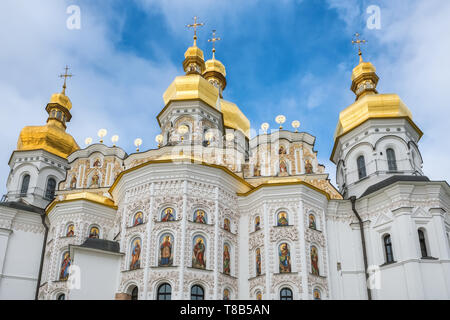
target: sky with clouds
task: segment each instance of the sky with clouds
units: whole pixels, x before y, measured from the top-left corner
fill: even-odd
[[[217,45],[217,57],[227,68],[227,86],[223,97],[238,104],[256,131],[266,120],[275,129],[274,117],[282,112],[290,122],[298,119],[302,124],[301,129],[317,137],[316,144],[320,162],[324,164],[334,183],[335,167],[329,160],[339,112],[355,100],[350,88],[351,69],[358,63],[357,50],[351,43],[353,33],[360,32],[369,43],[364,47],[364,58],[376,66],[380,81],[378,88],[381,93],[397,93],[412,111],[415,122],[425,133],[420,143],[426,175],[435,180],[450,180],[450,140],[448,136],[448,120],[450,116],[449,74],[450,66],[450,0],[251,0],[190,0],[48,0],[44,1],[2,0],[0,4],[0,77],[0,193],[5,193],[9,158],[16,145],[20,129],[27,125],[40,125],[45,123],[47,115],[44,109],[52,93],[60,91],[62,83],[58,77],[67,63],[75,76],[69,81],[67,92],[73,103],[72,120],[68,125],[68,130],[83,148],[86,136],[96,138],[97,129],[104,128],[108,130],[107,142],[114,133],[120,136],[119,145],[130,153],[134,151],[133,140],[142,137],[144,150],[156,147],[154,138],[160,131],[155,117],[164,106],[162,95],[175,76],[182,74],[182,62],[186,48],[192,44],[192,32],[184,28],[196,14],[205,25],[199,32],[198,46],[203,49],[207,58],[211,58],[211,47],[207,40],[214,28],[222,39]],[[77,5],[81,10],[81,30],[67,29],[67,7]],[[372,4],[381,8],[381,29],[367,29],[367,9]]]

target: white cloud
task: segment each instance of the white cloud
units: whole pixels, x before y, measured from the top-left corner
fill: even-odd
[[[109,132],[107,143],[113,134],[119,134],[120,138],[119,145],[129,151],[133,151],[133,139],[139,136],[144,139],[144,148],[154,147],[154,136],[160,131],[155,118],[163,105],[162,94],[179,69],[163,58],[157,61],[151,61],[117,49],[114,42],[120,39],[121,17],[103,3],[101,16],[87,1],[81,4],[82,30],[67,30],[66,25],[67,14],[66,9],[72,1],[49,0],[40,2],[20,0],[0,1],[0,12],[2,48],[0,52],[0,101],[2,137],[0,144],[2,152],[0,159],[0,193],[6,193],[5,183],[9,170],[7,163],[11,152],[15,149],[20,129],[28,125],[44,125],[47,118],[45,107],[52,93],[60,91],[62,84],[57,75],[63,72],[63,67],[67,64],[71,66],[75,77],[69,81],[67,92],[73,103],[72,113],[73,117],[66,130],[75,137],[81,147],[84,147],[84,140],[88,135],[97,140],[96,134],[99,128],[106,127]]]

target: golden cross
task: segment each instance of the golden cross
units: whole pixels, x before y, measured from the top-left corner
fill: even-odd
[[[213,51],[213,59],[215,59],[215,54],[216,50],[215,47],[215,43],[216,41],[220,41],[222,39],[220,38],[216,38],[216,30],[213,30],[212,32],[213,36],[212,39],[208,39],[208,42],[212,42],[213,46],[212,53]]]
[[[356,33],[354,36],[356,40],[352,40],[352,44],[357,44],[358,46],[359,53],[358,53],[360,57],[360,63],[363,62],[361,48],[361,44],[366,44],[367,42],[366,40],[362,40],[358,38],[361,36],[359,33]]]
[[[64,82],[63,89],[62,93],[65,95],[66,83],[67,78],[70,78],[74,76],[72,74],[68,74],[68,70],[70,69],[66,64],[65,70],[65,74],[63,74],[58,77],[63,78],[64,78]]]
[[[197,27],[205,26],[204,25],[204,23],[197,23],[198,16],[194,16],[194,24],[190,24],[185,26],[189,28],[194,28],[194,46],[196,46],[197,35],[196,34]]]

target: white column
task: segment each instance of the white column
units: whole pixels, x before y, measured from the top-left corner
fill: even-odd
[[[219,189],[216,185],[215,190],[215,224],[214,229],[215,227],[214,244],[214,252],[213,250],[214,258],[214,300],[218,300],[219,295],[218,290],[218,284],[219,264],[219,260],[220,262],[219,255],[219,201]]]
[[[295,174],[298,174],[299,173],[298,166],[298,155],[297,157],[298,152],[297,149],[294,149],[294,153],[295,169]]]
[[[0,285],[3,278],[2,276],[3,274],[3,270],[6,258],[6,256],[8,245],[9,237],[12,232],[12,230],[8,229],[0,228]]]
[[[299,237],[300,257],[301,261],[300,262],[301,269],[302,287],[302,300],[309,300],[308,283],[308,276],[306,252],[305,227],[304,229],[305,222],[304,213],[304,207],[303,200],[300,200],[298,209],[299,223],[298,229],[299,233]]]
[[[266,290],[266,300],[271,300],[273,299],[270,292],[270,286],[271,274],[272,270],[270,270],[270,261],[271,257],[269,257],[269,252],[270,236],[269,229],[271,225],[269,222],[267,204],[265,201],[263,204],[264,226],[264,230],[265,238],[264,236],[265,250],[265,258]]]
[[[144,291],[143,297],[145,300],[149,300],[148,293],[148,275],[150,271],[150,259],[151,237],[151,233],[153,221],[154,211],[154,183],[151,183],[150,188],[150,204],[147,221],[146,230],[147,241],[146,242],[146,254],[144,274],[144,284],[143,293]]]
[[[181,242],[181,246],[180,259],[181,259],[180,264],[179,288],[178,297],[179,300],[184,300],[184,282],[185,260],[185,251],[186,237],[187,217],[186,213],[187,209],[187,188],[188,190],[187,179],[183,183],[183,204],[181,220],[182,228]]]
[[[328,295],[330,298],[331,294],[331,288],[330,265],[330,261],[328,252],[328,234],[326,222],[326,217],[325,210],[322,210],[322,212],[323,230],[322,230],[325,237],[325,246],[326,247],[322,248],[323,255],[327,256],[326,257],[327,265],[327,273],[326,271],[327,277],[327,281],[329,290]]]

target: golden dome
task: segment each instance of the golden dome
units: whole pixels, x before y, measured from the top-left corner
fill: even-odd
[[[213,59],[212,59],[205,61],[206,69],[204,73],[205,74],[209,72],[216,72],[220,73],[223,77],[226,77],[226,70],[224,65],[219,60]]]
[[[183,62],[183,67],[186,74],[201,74],[204,72],[205,68],[204,55],[202,50],[196,46],[195,45],[193,46],[188,48],[186,52],[185,53],[185,59]]]
[[[176,77],[174,81],[170,85],[163,95],[163,98],[166,106],[170,101],[191,100],[201,100],[212,107],[216,108],[219,95],[219,90],[215,87],[200,75],[196,74],[188,74],[190,75],[180,76]]]
[[[184,55],[186,59],[189,57],[197,57],[204,61],[204,56],[203,52],[199,47],[195,46],[192,46],[188,48]]]
[[[365,73],[374,73],[376,72],[376,68],[375,67],[372,63],[368,62],[363,62],[359,64],[353,69],[352,76],[351,80],[353,81],[358,77]]]
[[[63,93],[56,93],[51,96],[50,103],[55,103],[60,105],[64,107],[68,110],[70,111],[72,107],[72,104],[69,98]]]
[[[79,147],[72,136],[65,132],[64,126],[56,120],[50,119],[46,125],[42,126],[28,126],[23,128],[18,139],[17,148],[20,151],[37,150],[42,149],[63,158],[67,158],[70,154],[79,149]]]
[[[248,139],[250,132],[250,122],[237,105],[231,102],[222,99],[220,102],[221,104],[221,111],[223,115],[224,126],[243,132]]]

